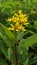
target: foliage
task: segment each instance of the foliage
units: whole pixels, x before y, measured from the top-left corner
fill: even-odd
[[[4,1],[0,0],[0,65],[33,65],[33,64],[37,63],[37,0],[36,0],[36,2],[33,1],[33,0],[3,0]],[[25,31],[22,30],[22,27],[21,30],[16,31],[16,30],[13,30],[12,25],[15,26],[14,23],[17,24],[17,22],[16,22],[17,21],[17,16],[16,16],[16,13],[18,15],[18,18],[19,18],[19,23],[21,25],[22,23],[23,27],[24,27]],[[19,18],[20,13],[21,13],[21,16],[20,17],[22,16],[21,21],[20,21],[20,18]],[[24,15],[28,16],[28,18],[26,18],[26,19],[24,18]],[[11,27],[11,30],[9,30],[9,27]],[[27,25],[23,25],[27,23]],[[14,19],[13,19],[13,16],[14,16]],[[15,20],[15,17],[16,17],[16,20]],[[23,21],[24,21],[24,24],[23,24]],[[24,19],[26,20],[24,21]],[[21,24],[20,22],[22,22]],[[16,3],[16,2],[18,2]],[[18,12],[18,14],[17,13]],[[23,19],[23,21],[22,20]],[[28,23],[30,23],[28,24]],[[22,13],[21,12],[22,12]],[[22,15],[23,15],[23,16]],[[15,21],[14,20],[15,20]],[[17,28],[18,29],[18,28]],[[37,64],[36,65],[37,65]]]

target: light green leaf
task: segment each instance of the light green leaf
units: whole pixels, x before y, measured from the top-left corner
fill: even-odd
[[[32,46],[33,44],[37,43],[37,34],[33,35],[29,37],[25,40],[24,45],[26,47]]]

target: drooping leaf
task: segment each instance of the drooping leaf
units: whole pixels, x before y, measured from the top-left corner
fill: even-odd
[[[8,30],[6,26],[0,23],[0,36],[5,42],[6,43],[9,45],[14,45],[15,39],[15,37],[13,33],[10,33],[12,32]]]
[[[5,44],[3,44],[3,40],[0,40],[0,48],[6,58],[8,59],[7,50],[5,47]]]
[[[33,35],[29,37],[27,39],[23,39],[19,42],[19,46],[21,44],[24,44],[22,45],[26,48],[33,45],[33,44],[37,43],[37,34],[36,34],[34,35]]]
[[[33,35],[29,37],[25,40],[24,46],[27,47],[31,46],[36,43],[37,43],[37,34]]]

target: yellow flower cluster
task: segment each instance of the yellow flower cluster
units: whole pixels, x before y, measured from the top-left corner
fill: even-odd
[[[18,14],[16,12],[15,15],[10,18],[9,17],[7,21],[9,22],[13,22],[15,24],[13,25],[12,23],[10,28],[9,26],[9,30],[13,30],[20,31],[18,30],[25,31],[26,31],[25,27],[22,25],[24,25],[28,24],[27,19],[27,17],[28,19],[27,14],[23,14],[21,9],[20,11],[19,9]]]

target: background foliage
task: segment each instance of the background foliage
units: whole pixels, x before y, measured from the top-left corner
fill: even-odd
[[[17,60],[18,60],[19,65],[37,65],[37,0],[0,0],[0,65],[15,65]],[[8,18],[11,17],[12,15],[15,14],[15,12],[17,12],[20,9],[23,11],[23,13],[25,13],[28,14],[28,20],[30,24],[28,26],[26,26],[27,31],[26,32],[18,32],[18,34],[17,34],[17,41],[18,41],[19,45],[17,44],[18,46],[14,48],[14,45],[16,46],[15,44],[16,38],[15,35],[14,35],[16,32],[15,33],[12,33],[12,31],[7,30],[7,28],[10,25],[7,23],[7,21],[6,21]],[[31,13],[31,11],[36,11],[35,13]],[[16,59],[17,55],[20,55],[18,56],[18,59]],[[12,51],[15,51],[15,52]],[[3,24],[5,24],[3,25]],[[20,35],[20,34],[22,34]],[[15,53],[15,52],[17,52]],[[16,2],[17,2],[17,3]],[[2,23],[2,24],[1,24]],[[7,27],[6,26],[7,26]],[[16,49],[15,48],[16,48]]]

